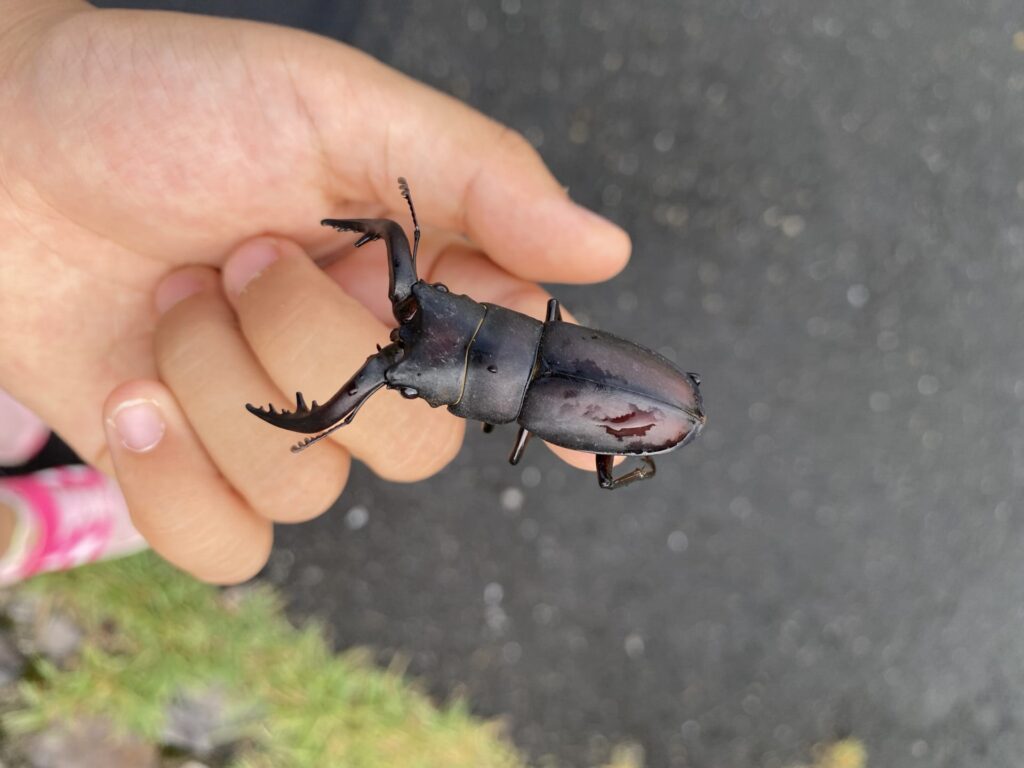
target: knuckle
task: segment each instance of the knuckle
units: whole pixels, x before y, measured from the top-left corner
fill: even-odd
[[[522,133],[517,130],[507,126],[501,126],[495,144],[498,152],[509,155],[524,161],[541,162],[540,156],[536,149]]]
[[[401,450],[390,452],[371,465],[376,474],[385,479],[395,482],[411,483],[426,479],[438,473],[451,462],[458,453],[463,440],[465,422],[446,413],[434,412],[440,418],[416,425],[411,424]]]
[[[304,471],[287,481],[260,491],[252,502],[257,512],[262,516],[273,521],[290,523],[307,521],[322,515],[334,506],[346,486],[349,474],[350,460],[341,450],[334,448],[338,458],[328,464],[320,463],[308,471]]]
[[[189,571],[195,576],[205,582],[222,585],[232,585],[247,581],[257,575],[269,559],[273,541],[271,525],[265,525],[258,529],[260,535],[238,536],[220,552],[209,558],[201,565]]]
[[[154,344],[156,358],[161,374],[207,366],[210,362],[203,353],[207,342],[223,331],[229,321],[228,314],[215,297],[203,295],[183,301],[160,318],[155,331]]]
[[[146,539],[153,551],[176,567],[205,582],[220,584],[240,583],[257,574],[269,558],[273,539],[272,527],[269,522],[258,519],[251,510],[247,511],[232,504],[217,506],[223,502],[209,500],[210,511],[198,518],[179,515],[154,515],[152,509],[132,510],[132,518],[136,528]],[[162,509],[170,509],[166,504]]]

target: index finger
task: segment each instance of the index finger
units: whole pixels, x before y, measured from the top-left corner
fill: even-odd
[[[410,78],[351,48],[324,39],[312,47],[305,35],[290,57],[296,90],[322,143],[323,161],[338,187],[334,194],[349,199],[372,199],[394,206],[397,198],[396,177],[405,176],[412,186],[418,213],[424,222],[466,234],[498,264],[519,277],[535,281],[578,283],[607,279],[620,271],[629,259],[630,237],[618,226],[572,202],[531,145],[521,135],[448,96]]]

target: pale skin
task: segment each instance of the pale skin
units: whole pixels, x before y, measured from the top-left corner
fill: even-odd
[[[625,266],[631,245],[623,230],[573,204],[533,149],[518,134],[344,45],[314,35],[267,25],[168,13],[98,10],[82,2],[0,0],[0,328],[0,386],[44,418],[85,460],[117,477],[137,527],[160,555],[200,578],[221,584],[245,580],[261,568],[270,552],[273,523],[303,521],[321,513],[342,493],[353,457],[387,480],[413,482],[437,472],[459,451],[465,424],[448,413],[385,391],[374,396],[352,424],[298,457],[287,451],[296,436],[270,427],[243,411],[243,402],[287,404],[297,390],[322,401],[334,392],[389,333],[386,264],[380,242],[354,252],[351,239],[319,226],[320,218],[386,216],[410,226],[394,178],[407,176],[425,232],[419,258],[420,277],[483,300],[542,317],[548,296],[534,281],[578,283],[608,279]],[[592,469],[594,457],[558,450],[570,464]],[[339,256],[323,271],[312,260]]]

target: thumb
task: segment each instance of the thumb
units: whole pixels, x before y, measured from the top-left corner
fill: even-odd
[[[296,32],[288,53],[297,95],[322,142],[323,160],[331,177],[342,180],[349,196],[400,206],[395,179],[404,175],[409,181],[422,222],[465,234],[506,270],[527,280],[576,283],[607,279],[621,270],[629,259],[629,236],[617,226],[573,203],[542,161],[535,149],[518,133],[451,98],[341,44]]]

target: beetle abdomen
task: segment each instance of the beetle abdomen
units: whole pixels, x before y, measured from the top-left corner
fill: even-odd
[[[528,430],[547,442],[576,450],[605,454],[653,454],[670,450],[682,444],[698,424],[689,414],[659,401],[630,393],[609,389],[593,382],[560,376],[545,376],[534,381],[529,389],[519,421]]]
[[[486,313],[469,347],[461,396],[448,410],[462,418],[479,420],[499,424],[515,421],[519,414],[537,355],[544,325],[538,320],[496,305],[485,305]]]
[[[659,355],[632,343],[602,332],[562,322],[552,322],[545,325],[534,379],[528,388],[519,421],[527,429],[548,442],[582,451],[611,454],[650,454],[672,450],[698,434],[704,419],[700,394],[693,379]]]

